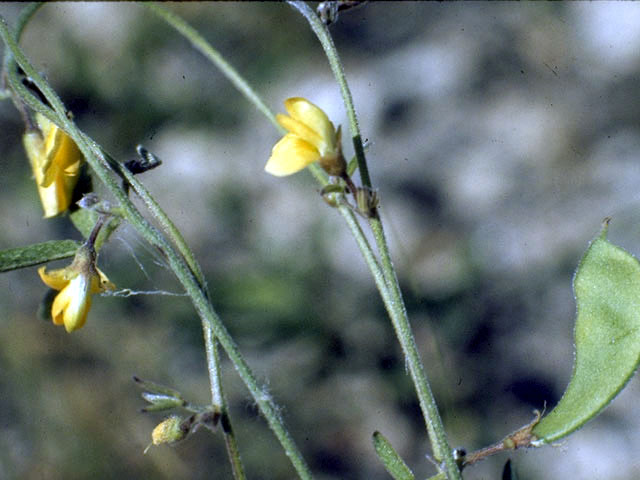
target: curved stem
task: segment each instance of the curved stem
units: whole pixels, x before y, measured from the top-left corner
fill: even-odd
[[[381,222],[374,218],[371,224],[382,260],[382,265],[379,264],[351,211],[345,208],[340,210],[352,231],[369,267],[389,313],[406,357],[427,426],[435,458],[444,459],[449,480],[461,478],[448,444],[442,423],[413,338],[394,268],[391,261],[387,244]],[[319,20],[313,11],[304,2],[288,2],[303,14],[322,43],[335,76],[340,86],[346,107],[362,182],[366,186],[371,187],[364,151],[354,106],[341,63],[331,37],[326,28]],[[195,47],[205,54],[260,111],[282,132],[282,127],[275,122],[275,117],[245,81],[237,82],[241,76],[225,61],[218,61],[222,57],[196,31],[182,20],[160,7],[154,6],[153,11],[158,14],[187,38]],[[328,183],[326,175],[313,163],[309,169],[323,186]]]
[[[410,374],[417,392],[435,458],[444,462],[449,480],[462,478],[448,442],[442,421],[416,345],[395,271],[391,259],[382,224],[379,217],[372,217],[370,223],[382,261],[382,270],[378,271],[375,263],[367,261],[375,280],[392,322],[409,368]],[[372,188],[353,101],[339,56],[328,29],[320,20],[313,10],[305,2],[288,0],[288,3],[298,10],[307,20],[322,45],[336,80],[340,87],[349,119],[355,151],[363,185]],[[341,208],[341,212],[345,218],[355,237],[366,260],[369,255],[363,242],[364,236],[352,212],[346,215],[346,208]]]
[[[160,5],[153,3],[143,4],[154,13],[159,16],[180,33],[189,40],[191,44],[224,73],[224,74],[241,93],[268,118],[275,127],[279,129],[283,128],[277,122],[275,116],[253,89],[244,79],[226,60],[221,54],[217,51],[192,27],[182,19]]]
[[[155,3],[146,3],[144,5],[174,28],[190,42],[194,48],[201,52],[204,56],[216,66],[221,72],[236,88],[251,103],[269,120],[280,133],[284,134],[287,131],[277,122],[276,117],[273,113],[251,86],[225,58],[191,26],[181,18],[165,8]],[[329,184],[327,175],[322,168],[315,164],[313,164],[308,167],[312,174],[322,186]]]
[[[205,347],[212,399],[212,404],[220,409],[225,421],[225,427],[223,431],[228,454],[234,475],[237,480],[245,479],[244,471],[228,411],[228,407],[223,392],[220,376],[220,365],[216,342],[211,327],[204,321],[203,327]],[[124,176],[129,184],[142,199],[157,220],[165,232],[173,241],[199,283],[201,288],[207,297],[209,296],[204,277],[201,270],[185,240],[181,233],[142,184],[125,168],[121,168],[119,173]],[[16,30],[16,38],[18,38],[27,22],[42,4],[35,3],[25,8],[21,13]]]
[[[212,404],[220,409],[223,420],[223,432],[227,451],[235,479],[243,480],[245,475],[237,443],[228,412],[228,408],[221,381],[220,362],[216,340],[210,325],[203,321],[202,324],[211,392]],[[172,239],[178,250],[186,262],[208,300],[210,297],[205,278],[192,252],[181,233],[144,186],[124,165],[117,164],[114,159],[111,163],[119,166],[119,171],[134,191],[142,200],[158,222],[165,233]]]
[[[164,236],[144,218],[122,189],[108,159],[99,145],[79,130],[70,119],[66,117],[63,104],[54,92],[33,67],[21,51],[3,17],[0,17],[0,35],[5,43],[10,49],[16,61],[33,80],[53,107],[53,111],[43,105],[18,82],[11,82],[11,87],[30,107],[46,116],[60,126],[75,142],[98,177],[121,205],[124,216],[144,239],[164,253],[171,268],[190,297],[202,321],[208,326],[223,347],[290,459],[299,476],[304,479],[312,479],[312,474],[280,417],[279,411],[272,398],[265,389],[260,386],[249,366],[208,300],[198,281],[184,259]]]
[[[1,96],[2,99],[11,98],[14,104],[24,118],[26,124],[29,125],[29,120],[22,104],[16,101],[11,89],[6,85],[9,75],[16,75],[15,68],[15,64],[13,61],[13,56],[9,47],[5,44],[5,51],[3,60],[2,79],[2,86],[3,90]],[[16,41],[19,41],[26,25],[39,8],[44,4],[42,3],[31,3],[21,11],[18,19],[16,23],[15,34]]]
[[[306,18],[315,34],[318,38],[326,54],[335,77],[340,87],[348,117],[352,139],[359,169],[361,181],[363,186],[371,188],[371,182],[365,157],[363,145],[356,113],[342,64],[340,60],[332,38],[328,31],[327,27],[322,23],[313,10],[304,1],[294,1],[288,0],[288,3],[295,8]]]

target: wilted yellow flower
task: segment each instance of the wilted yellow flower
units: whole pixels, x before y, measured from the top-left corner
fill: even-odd
[[[159,445],[165,443],[174,443],[185,438],[189,431],[190,424],[188,421],[184,422],[179,416],[170,416],[155,427],[152,433],[152,441],[153,445]]]
[[[341,140],[340,127],[336,130],[326,114],[319,108],[304,98],[295,97],[287,99],[284,103],[289,116],[282,114],[276,116],[277,122],[289,132],[273,147],[271,156],[265,167],[265,171],[276,176],[285,176],[298,172],[312,163],[317,161],[329,175],[342,176],[346,170],[346,164],[341,149]]]
[[[64,325],[68,333],[80,328],[84,325],[91,305],[91,295],[116,288],[101,271],[95,265],[96,253],[91,247],[83,246],[77,252],[71,266],[47,272],[45,267],[38,268],[38,273],[45,284],[54,289],[60,291],[55,298],[52,305],[51,312],[53,323],[57,325]]]
[[[44,218],[52,217],[66,211],[69,206],[78,177],[83,158],[82,154],[73,140],[56,125],[40,113],[36,113],[36,120],[39,130],[25,133],[23,143],[31,164],[44,212]]]

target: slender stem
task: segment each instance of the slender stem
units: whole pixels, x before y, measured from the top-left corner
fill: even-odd
[[[10,97],[23,117],[27,117],[24,107],[21,103],[17,102],[12,93],[11,89],[7,87],[6,83],[8,79],[8,75],[12,72],[15,76],[16,71],[10,72],[10,68],[15,67],[12,54],[8,46],[5,46],[5,54],[3,60],[3,65],[2,86],[3,90],[1,98],[4,99]],[[42,3],[31,3],[21,11],[16,23],[15,34],[16,41],[19,41],[26,25],[39,8],[44,4]],[[28,118],[24,118],[25,123],[29,124]]]
[[[163,19],[190,41],[193,46],[210,60],[214,65],[218,67],[240,92],[267,117],[276,128],[282,128],[276,120],[275,116],[253,89],[235,69],[227,62],[225,58],[206,41],[196,30],[175,14],[163,7],[155,3],[145,3],[144,5]]]
[[[407,363],[410,375],[415,386],[431,442],[434,456],[439,461],[443,459],[449,480],[461,479],[460,472],[448,446],[448,442],[431,388],[426,376],[424,369],[402,300],[398,301],[397,293],[390,289],[385,275],[372,250],[354,214],[349,208],[341,206],[340,211],[352,232],[367,264],[371,271],[400,343]],[[451,457],[451,465],[447,460],[447,456]]]
[[[371,188],[371,182],[365,157],[363,145],[356,113],[342,64],[340,60],[332,38],[326,26],[320,20],[314,11],[304,1],[294,1],[288,0],[288,3],[299,11],[307,20],[323,47],[329,61],[332,70],[341,90],[347,112],[355,153],[357,158],[361,181],[364,186]]]
[[[15,29],[16,37],[19,40],[23,31],[27,24],[38,9],[44,5],[44,2],[32,2],[27,5],[24,9],[22,9],[16,23]]]
[[[206,347],[208,368],[210,375],[212,400],[213,404],[220,406],[222,430],[223,433],[228,457],[230,461],[234,478],[236,480],[245,480],[246,477],[236,437],[232,425],[226,400],[221,383],[220,361],[218,351],[218,343],[214,335],[213,330],[207,322],[202,321]],[[215,374],[211,375],[212,370]]]
[[[380,217],[371,218],[370,222],[382,262],[381,272],[379,265],[366,259],[374,253],[365,252],[364,236],[353,214],[343,207],[341,211],[350,227],[371,270],[392,322],[407,362],[412,380],[416,389],[428,432],[435,459],[444,461],[449,480],[462,478],[448,442],[442,421],[416,345],[395,271],[390,256]],[[320,20],[313,10],[305,2],[288,0],[288,3],[298,10],[307,20],[322,45],[336,79],[340,87],[347,112],[362,182],[364,186],[371,188],[371,184],[354,105],[353,101],[339,56],[328,29]]]
[[[432,440],[438,437],[437,429],[441,432],[445,447],[443,456],[448,469],[450,473],[448,458],[450,453],[441,423],[439,429],[434,427],[429,419],[434,413],[428,414],[429,408],[428,402],[423,402],[423,397],[431,397],[431,403],[435,410],[435,417],[439,420],[437,409],[426,380],[409,325],[397,282],[387,249],[380,249],[383,262],[382,270],[352,213],[348,209],[342,208],[343,213],[352,231],[359,231],[359,234],[354,233],[365,258],[371,269],[375,280],[389,313],[408,361],[410,371],[418,392]],[[355,112],[342,67],[329,34],[310,8],[300,2],[290,2],[307,17],[312,27],[323,43],[328,54],[329,60],[341,87],[347,109],[363,185],[370,186],[370,181]],[[234,81],[233,76],[231,79],[250,101],[258,106],[272,122],[274,117],[264,105],[252,90],[248,91],[243,90],[243,80],[238,76],[241,82]],[[192,43],[222,69],[226,69],[234,72],[228,64],[216,62],[215,56],[202,49],[202,45],[208,46],[200,37],[196,43],[191,36]],[[377,244],[381,242],[386,246],[381,223],[376,234],[376,227],[372,225]],[[55,110],[60,114],[62,103],[56,104],[51,102]],[[184,36],[190,36],[189,32],[182,30],[173,24]],[[321,183],[326,182],[326,176],[319,175]],[[423,388],[418,385],[421,378],[425,380]],[[434,445],[434,450],[438,459],[437,453],[441,450]],[[104,161],[100,166],[109,169]],[[455,475],[449,474],[450,478],[460,478]],[[96,163],[100,160],[100,156],[96,154]],[[197,309],[199,304],[193,299]],[[459,473],[455,466],[455,473]],[[164,18],[170,23],[170,19]]]
[[[247,100],[255,106],[274,126],[281,133],[286,133],[285,129],[278,123],[274,114],[251,86],[227,60],[200,35],[201,34],[181,18],[165,8],[155,3],[145,3],[144,5],[164,20],[186,38],[191,43],[193,47],[199,51],[218,68],[221,72]],[[328,178],[326,173],[317,164],[311,164],[309,169],[318,182],[323,186],[328,184]]]
[[[178,250],[183,256],[207,296],[209,295],[204,276],[192,252],[181,233],[142,183],[124,165],[120,164],[113,160],[112,165],[118,168],[119,173],[121,174],[136,194],[140,197],[159,224],[162,229],[174,242]]]
[[[214,349],[213,335],[218,339],[257,403],[272,429],[280,441],[301,478],[311,478],[311,474],[305,462],[285,427],[279,415],[277,407],[267,392],[258,385],[257,381],[233,340],[215,312],[189,267],[162,235],[143,219],[121,190],[116,187],[116,192],[112,191],[120,201],[127,219],[139,232],[148,241],[164,252],[172,269],[191,298],[197,311],[205,324],[205,336],[211,340],[207,342],[207,348]],[[237,452],[237,446],[233,435],[225,435],[227,443],[227,448],[230,452],[234,474],[242,473],[242,469]],[[99,156],[103,154],[102,149],[92,150],[90,142],[87,154],[83,149],[83,145],[77,143],[89,161],[91,155]],[[228,434],[232,433],[229,423],[224,428]],[[207,357],[211,359],[215,357],[215,352]],[[224,415],[223,420],[228,420],[228,415]],[[81,134],[81,139],[88,138]]]
[[[216,406],[225,414],[226,426],[223,430],[227,450],[234,475],[237,480],[245,479],[244,471],[228,411],[220,379],[220,368],[215,337],[210,326],[204,320],[202,323],[212,399],[212,405]],[[119,173],[125,177],[136,193],[140,196],[166,233],[174,242],[176,246],[188,264],[192,272],[197,279],[204,293],[209,297],[205,279],[193,253],[186,243],[181,233],[142,184],[125,168],[121,168]],[[16,33],[18,38],[25,25],[41,4],[33,4],[21,11]]]
[[[239,450],[228,412],[228,408],[221,381],[220,361],[215,337],[211,328],[207,322],[202,321],[208,373],[210,382],[212,404],[220,409],[225,423],[223,430],[227,451],[235,479],[242,480],[245,476]],[[120,172],[136,194],[140,197],[156,219],[165,233],[171,238],[197,280],[201,289],[208,299],[210,298],[205,278],[192,252],[181,233],[144,186],[127,168],[115,162]]]
[[[383,272],[388,285],[392,292],[392,295],[404,306],[404,302],[396,273],[391,257],[382,222],[378,213],[378,216],[369,218],[369,223],[373,233],[375,242],[381,258],[381,263]],[[406,311],[405,312],[405,316],[407,316]]]
[[[372,223],[375,238],[380,250],[383,263],[383,268],[379,265],[355,218],[348,209],[340,209],[354,234],[365,259],[369,266],[388,310],[408,362],[412,378],[416,388],[436,459],[443,457],[450,480],[461,479],[460,474],[449,447],[439,413],[424,372],[411,330],[393,266],[391,262],[381,222]],[[344,97],[361,178],[362,184],[371,188],[371,183],[354,106],[342,66],[330,35],[312,10],[302,2],[289,2],[305,16],[318,36],[327,54],[332,69],[337,79]],[[282,132],[282,127],[278,125],[273,115],[246,82],[236,80],[242,77],[225,61],[219,61],[222,57],[191,27],[182,20],[160,7],[154,6],[153,11],[161,16],[188,39],[195,47],[205,54],[260,111]],[[310,170],[323,186],[328,183],[325,176],[314,163]]]
[[[56,114],[32,97],[18,82],[11,82],[11,88],[15,90],[30,107],[42,113],[60,126],[75,142],[98,177],[120,204],[125,217],[144,239],[164,253],[170,266],[190,297],[195,308],[202,320],[207,324],[226,352],[291,461],[299,476],[304,479],[312,479],[312,474],[281,419],[278,408],[269,393],[259,385],[249,366],[210,303],[193,273],[182,257],[165,237],[143,217],[122,189],[101,147],[78,129],[71,120],[66,117],[62,103],[54,92],[28,61],[17,44],[4,18],[0,16],[0,35],[5,43],[10,49],[16,61],[33,80],[53,107]]]

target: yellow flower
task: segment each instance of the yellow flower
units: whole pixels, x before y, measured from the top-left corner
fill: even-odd
[[[342,176],[346,170],[346,164],[341,149],[341,139],[340,128],[336,129],[322,110],[304,98],[297,97],[287,99],[284,103],[289,116],[282,114],[276,116],[277,122],[289,132],[273,147],[271,156],[265,167],[265,171],[276,176],[285,176],[298,172],[312,163],[317,161],[329,175]]]
[[[23,143],[31,164],[44,212],[44,218],[52,217],[66,211],[69,206],[78,177],[83,158],[82,154],[72,139],[55,124],[39,113],[36,113],[36,120],[39,130],[25,133]]]
[[[96,254],[92,248],[83,245],[77,252],[71,266],[47,272],[45,267],[38,268],[38,272],[43,282],[50,287],[60,291],[54,299],[51,310],[52,321],[56,325],[64,325],[68,333],[80,328],[84,325],[91,305],[91,295],[116,288],[101,271],[95,265]]]

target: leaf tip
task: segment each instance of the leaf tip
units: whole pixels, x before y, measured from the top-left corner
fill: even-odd
[[[606,240],[608,231],[608,228],[612,218],[611,216],[608,216],[603,219],[602,224],[601,232],[600,233],[599,238],[603,240]]]

